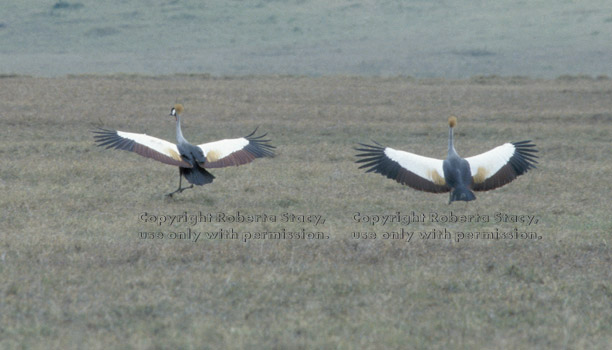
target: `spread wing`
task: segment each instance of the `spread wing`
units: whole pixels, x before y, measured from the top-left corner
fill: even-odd
[[[250,134],[241,138],[231,139],[227,139],[198,145],[202,150],[206,158],[206,162],[200,165],[206,168],[218,168],[230,166],[236,166],[248,163],[257,158],[274,156],[273,150],[275,147],[269,144],[270,140],[264,138],[267,134],[257,136],[253,136],[257,129]]]
[[[510,182],[530,169],[535,167],[537,155],[535,155],[538,151],[530,140],[511,143],[507,143],[481,154],[465,159],[469,162],[473,179],[473,190],[480,191],[485,191],[500,187]]]
[[[356,148],[357,151],[364,152],[356,155],[360,159],[355,162],[360,163],[365,163],[358,168],[368,168],[366,172],[372,172],[379,173],[402,184],[406,185],[418,190],[437,193],[450,191],[443,177],[443,161],[437,159],[425,157],[411,153],[383,146],[375,142],[377,145],[360,144],[363,148]]]
[[[156,160],[166,164],[187,168],[191,168],[193,166],[182,160],[176,145],[167,141],[144,134],[140,134],[99,128],[93,131],[95,142],[100,146],[105,146],[106,149],[113,148],[134,152],[142,156]]]

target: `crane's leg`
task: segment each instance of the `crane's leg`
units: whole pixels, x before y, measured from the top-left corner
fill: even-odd
[[[191,186],[187,187],[181,188],[182,174],[180,167],[179,170],[179,184],[178,189],[170,193],[166,194],[167,197],[172,197],[176,192],[180,193],[185,190],[193,187],[193,183]]]

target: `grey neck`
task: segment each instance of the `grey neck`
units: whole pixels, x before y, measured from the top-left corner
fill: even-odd
[[[177,113],[176,118],[176,134],[177,142],[180,144],[184,144],[188,143],[186,139],[184,137],[182,133],[180,122],[180,117]]]
[[[451,126],[449,129],[449,135],[448,152],[448,156],[458,156],[458,155],[454,147],[453,133],[453,129]]]

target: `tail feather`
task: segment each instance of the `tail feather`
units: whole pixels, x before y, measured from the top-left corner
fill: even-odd
[[[181,168],[181,174],[186,178],[189,183],[196,185],[204,185],[213,182],[214,176],[206,170],[197,165],[192,168]]]
[[[469,189],[465,187],[459,187],[452,190],[449,203],[455,201],[471,201],[476,199],[476,198],[473,192]]]

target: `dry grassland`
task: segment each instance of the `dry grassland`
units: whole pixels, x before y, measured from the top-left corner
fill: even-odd
[[[107,77],[83,76],[49,79],[17,77],[0,78],[0,209],[0,348],[54,349],[242,349],[328,348],[349,349],[449,349],[507,348],[604,349],[612,343],[611,197],[612,80],[568,77],[549,81],[488,77],[457,81],[398,78],[344,78],[260,77],[217,79],[205,76],[173,76],[154,78],[122,75]],[[354,145],[371,140],[431,157],[445,157],[447,138],[446,118],[451,114],[459,116],[455,147],[463,157],[480,153],[508,141],[532,139],[540,150],[539,167],[502,189],[478,194],[476,202],[447,204],[448,196],[415,192],[381,176],[356,169]],[[240,167],[214,170],[215,182],[168,199],[162,195],[177,188],[178,169],[127,152],[97,148],[89,131],[99,126],[147,134],[174,141],[174,122],[168,113],[175,100],[185,105],[183,132],[194,143],[245,135],[259,125],[277,145],[277,156]],[[388,215],[397,213],[426,215],[426,223],[374,225],[356,222],[355,215]],[[456,239],[455,233],[514,230],[536,232],[542,239]],[[324,232],[324,239],[243,239],[245,233],[284,231]],[[142,215],[212,215],[212,222],[159,224],[140,220]],[[432,222],[431,215],[448,216],[487,216],[490,222]],[[494,222],[496,213],[535,216],[537,224]],[[325,223],[282,222],[286,214],[323,216]],[[250,216],[267,222],[219,222],[217,214]],[[452,239],[421,239],[418,233],[447,229]],[[411,241],[384,239],[383,232],[417,232]],[[205,234],[234,229],[239,239],[212,239]],[[202,233],[198,240],[172,239],[172,232]],[[354,239],[352,232],[377,232],[377,239]],[[143,239],[140,232],[162,232],[165,238]]]

